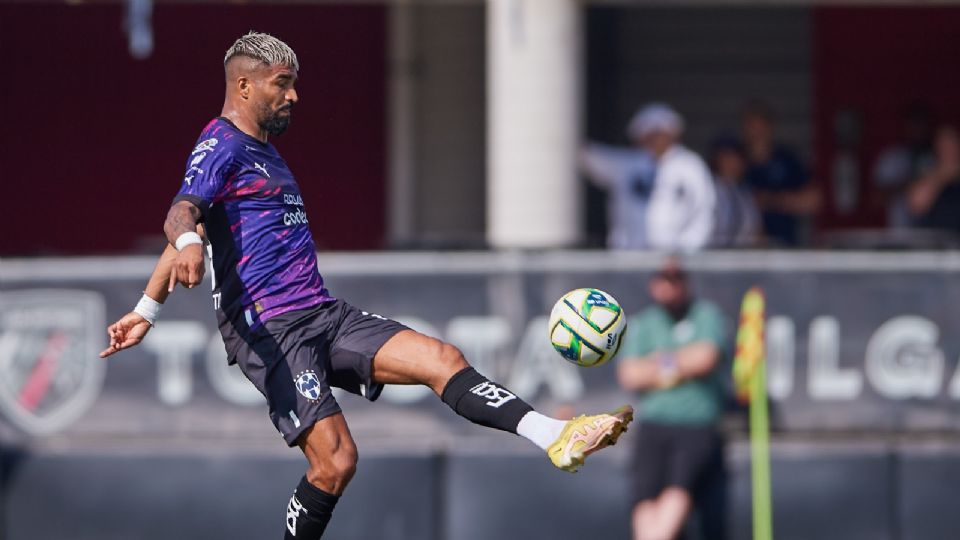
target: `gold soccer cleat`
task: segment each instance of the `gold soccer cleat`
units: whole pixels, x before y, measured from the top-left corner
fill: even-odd
[[[580,416],[568,421],[557,440],[546,450],[551,461],[556,467],[569,472],[576,472],[583,463],[587,456],[601,449],[615,444],[621,434],[627,430],[627,425],[633,420],[633,408],[627,404],[611,412],[592,416]]]

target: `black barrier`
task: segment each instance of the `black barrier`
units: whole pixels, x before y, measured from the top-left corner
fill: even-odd
[[[774,407],[773,427],[780,430],[897,432],[951,430],[959,427],[960,374],[955,360],[960,351],[955,322],[960,314],[960,284],[952,277],[960,258],[955,254],[706,253],[688,259],[696,291],[720,305],[734,322],[742,293],[754,284],[767,291],[769,385]],[[147,258],[0,260],[0,410],[7,421],[36,436],[51,433],[139,436],[200,435],[207,437],[273,437],[261,399],[239,372],[225,366],[223,348],[215,329],[210,297],[203,292],[178,290],[165,307],[159,323],[141,346],[102,362],[94,355],[106,344],[104,326],[134,306],[154,260]],[[612,365],[583,370],[566,363],[549,347],[543,318],[559,295],[575,287],[592,286],[612,292],[631,314],[649,303],[644,284],[659,257],[646,254],[594,252],[552,252],[544,253],[504,253],[321,255],[320,264],[333,293],[369,311],[403,320],[414,327],[457,344],[480,370],[499,379],[536,404],[577,403],[585,407],[604,406],[632,398],[616,390]],[[464,429],[425,388],[389,389],[377,404],[349,403],[356,415],[403,415],[416,411],[450,423],[445,429]]]
[[[239,456],[234,452],[161,455],[138,452],[40,452],[20,457],[0,495],[0,538],[7,540],[69,539],[74,540],[137,540],[230,538],[240,540],[281,538],[285,504],[304,466],[296,456]],[[616,539],[629,537],[630,504],[626,452],[621,448],[594,457],[577,476],[554,471],[543,456],[528,453],[509,455],[498,452],[454,452],[448,455],[362,456],[357,474],[337,508],[326,538],[341,540],[445,540]],[[952,503],[960,468],[957,449],[852,443],[776,443],[772,450],[773,503],[775,538],[785,540],[918,540],[955,538],[958,522]],[[734,444],[729,454],[731,510],[730,539],[751,538],[749,463],[746,444]]]
[[[956,448],[943,448],[942,445],[935,444],[925,447],[904,449],[899,454],[900,463],[898,480],[900,490],[897,502],[898,512],[902,516],[899,528],[903,539],[956,538],[960,529],[960,517],[955,506],[957,487],[960,483],[960,451]]]
[[[239,457],[232,455],[188,455],[170,456],[135,454],[107,454],[34,454],[21,460],[5,493],[8,503],[2,507],[7,526],[0,533],[5,540],[69,539],[74,540],[137,540],[229,538],[239,540],[283,538],[286,504],[304,470],[300,457]],[[382,457],[364,459],[343,500],[339,504],[326,537],[343,539],[440,540],[435,534],[439,520],[436,459],[428,457]]]

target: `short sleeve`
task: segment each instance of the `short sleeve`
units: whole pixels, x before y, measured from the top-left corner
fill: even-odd
[[[711,303],[701,301],[697,314],[696,327],[696,335],[693,341],[708,341],[720,348],[724,348],[726,341],[726,325],[723,315],[715,305]]]
[[[181,187],[173,202],[185,200],[198,206],[204,214],[212,203],[220,196],[226,183],[232,172],[233,164],[233,153],[224,142],[215,137],[207,137],[200,140],[187,159],[185,171]]]
[[[646,322],[648,318],[638,315],[631,318],[628,322],[627,331],[623,338],[622,348],[619,355],[621,359],[644,356],[653,351],[654,346],[649,336],[649,324]]]

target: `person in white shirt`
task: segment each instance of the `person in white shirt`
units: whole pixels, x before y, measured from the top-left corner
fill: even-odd
[[[655,174],[655,160],[643,146],[639,134],[631,131],[632,121],[626,132],[633,147],[617,147],[594,143],[587,143],[581,152],[580,163],[587,178],[597,187],[607,191],[608,219],[607,246],[614,249],[649,249],[646,228],[646,214]]]
[[[646,215],[646,230],[649,247],[660,250],[682,252],[690,252],[702,249],[709,244],[713,230],[716,195],[709,169],[699,156],[679,143],[684,127],[683,118],[669,106],[661,103],[655,103],[645,106],[631,121],[630,132],[638,135],[647,150],[656,160],[656,173]]]

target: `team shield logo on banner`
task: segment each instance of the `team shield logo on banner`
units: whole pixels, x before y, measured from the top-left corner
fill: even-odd
[[[99,339],[104,327],[104,300],[98,292],[54,289],[31,289],[0,293],[0,403],[0,411],[17,426],[29,433],[39,435],[60,431],[84,414],[99,394],[103,381],[106,362],[98,357],[98,344],[104,340]]]

